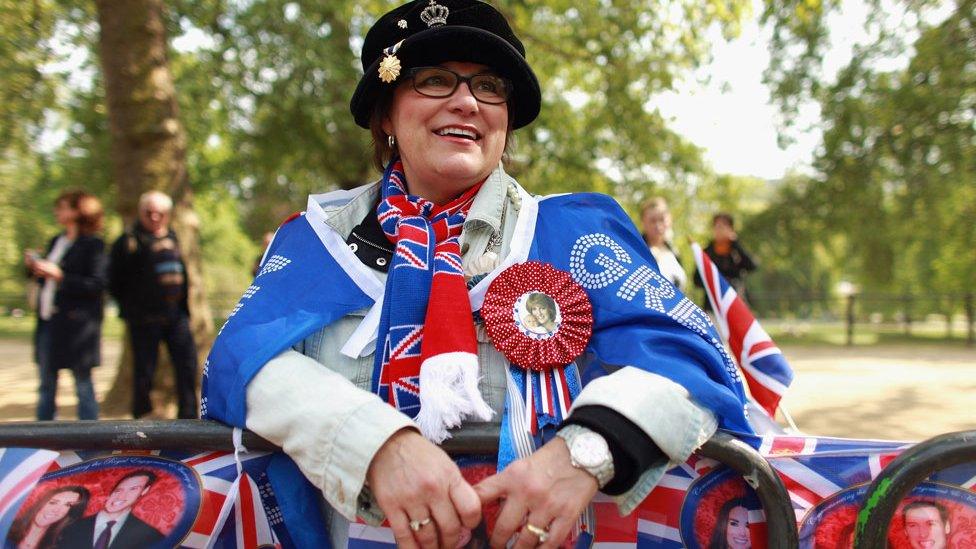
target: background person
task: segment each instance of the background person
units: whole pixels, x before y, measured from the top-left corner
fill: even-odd
[[[119,306],[121,317],[125,320],[132,347],[134,368],[132,413],[134,418],[140,418],[153,410],[150,394],[157,363],[160,342],[165,342],[175,371],[178,411],[178,419],[197,418],[196,376],[198,367],[196,346],[190,330],[186,271],[176,235],[168,226],[173,205],[171,198],[160,191],[149,191],[140,197],[138,205],[138,221],[115,241],[112,248],[109,275],[109,289]]]
[[[55,547],[60,540],[62,532],[66,526],[77,520],[85,512],[90,496],[89,490],[81,486],[70,485],[49,489],[36,499],[33,504],[12,523],[6,539],[5,549],[39,549]]]
[[[749,517],[745,499],[737,498],[728,501],[720,508],[715,527],[709,541],[708,549],[747,549],[751,547],[751,536],[749,528]]]
[[[97,234],[102,228],[103,210],[98,198],[83,191],[65,191],[55,200],[54,217],[65,230],[51,240],[43,257],[31,250],[25,251],[25,265],[41,285],[38,298],[35,338],[35,360],[39,366],[40,384],[36,415],[38,420],[53,420],[56,412],[57,377],[60,369],[70,369],[73,375],[78,402],[78,419],[97,420],[98,406],[91,377],[91,369],[100,364],[100,340],[103,315],[103,295],[106,282],[106,260],[103,241]]]
[[[676,251],[672,244],[673,240],[672,217],[666,201],[663,197],[654,197],[644,202],[641,207],[641,222],[643,231],[642,235],[649,249],[657,262],[660,273],[678,289],[686,290],[687,275],[681,264]]]
[[[752,258],[738,240],[738,236],[734,228],[734,221],[731,214],[720,212],[713,216],[712,224],[713,238],[704,250],[721,274],[743,299],[747,299],[745,280],[746,274],[755,270],[757,266]],[[694,277],[694,284],[700,288],[704,287],[697,270]],[[707,297],[703,301],[707,309],[711,309]]]
[[[132,514],[135,505],[147,494],[157,479],[157,474],[145,469],[139,469],[122,476],[104,502],[101,509],[95,514],[75,522],[65,529],[58,549],[148,548],[166,537],[157,529]]]
[[[386,517],[400,547],[455,547],[465,529],[473,529],[482,519],[482,507],[503,501],[490,540],[498,548],[517,535],[517,547],[562,544],[599,488],[615,496],[622,513],[630,513],[650,491],[669,459],[682,461],[716,429],[717,417],[693,400],[705,394],[729,405],[722,412],[743,429],[741,388],[728,375],[728,365],[708,339],[640,300],[625,301],[607,289],[605,307],[614,307],[613,320],[594,328],[591,348],[610,364],[630,364],[586,384],[558,432],[552,423],[501,472],[472,487],[438,443],[461,421],[504,420],[506,393],[517,391],[508,360],[485,339],[477,340],[462,269],[492,253],[505,258],[512,249],[548,245],[550,252],[538,261],[567,261],[585,223],[614,225],[639,266],[650,265],[650,257],[623,211],[608,197],[593,195],[537,201],[504,172],[501,161],[512,130],[528,125],[540,110],[541,94],[521,44],[501,14],[488,4],[473,0],[416,0],[383,15],[365,36],[362,59],[365,72],[350,104],[357,123],[371,131],[382,181],[337,198],[310,199],[306,214],[280,227],[268,253],[278,269],[259,276],[237,313],[225,325],[210,356],[204,395],[208,415],[252,430],[286,449],[306,478],[326,496],[333,546],[346,547],[347,521],[360,517],[374,524]],[[382,296],[376,342],[369,341],[370,323],[362,315]],[[515,236],[521,212],[538,212],[534,234]],[[693,371],[701,374],[694,395],[671,379]],[[401,335],[420,333],[419,353],[399,343]],[[672,293],[665,296],[675,308],[682,297]],[[594,450],[583,460],[579,441]],[[609,219],[592,220],[602,210]]]
[[[916,500],[906,505],[902,510],[902,515],[905,533],[912,549],[945,549],[948,545],[948,537],[951,531],[951,526],[949,512],[944,506],[934,501],[926,500]]]

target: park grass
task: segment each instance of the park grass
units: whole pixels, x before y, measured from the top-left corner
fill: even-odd
[[[856,346],[921,345],[957,346],[961,348],[967,346],[965,333],[957,330],[948,336],[944,325],[917,323],[912,326],[910,333],[906,333],[904,326],[859,324],[855,326],[852,343]],[[790,323],[769,323],[763,323],[770,336],[777,344],[786,345],[847,346],[847,335],[846,327],[842,322],[822,323],[796,322]]]

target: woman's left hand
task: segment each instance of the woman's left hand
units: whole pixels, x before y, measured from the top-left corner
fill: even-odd
[[[515,548],[546,547],[556,547],[563,543],[574,527],[577,520],[598,490],[597,479],[587,472],[572,465],[568,447],[562,438],[556,437],[532,455],[514,462],[502,472],[487,478],[474,487],[484,506],[502,499],[503,503],[490,539],[491,547],[501,548],[518,532]],[[546,531],[544,543],[534,530]]]
[[[36,276],[46,278],[51,278],[57,281],[63,280],[63,271],[56,263],[43,259],[36,259],[33,263],[31,268]]]

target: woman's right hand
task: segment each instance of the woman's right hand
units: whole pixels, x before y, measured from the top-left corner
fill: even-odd
[[[390,524],[399,547],[443,547],[454,549],[461,538],[463,529],[474,529],[481,520],[481,506],[480,499],[474,489],[462,476],[457,466],[444,451],[413,430],[404,428],[388,439],[374,456],[367,472],[368,485]],[[423,525],[416,531],[411,530],[410,521],[417,521]]]

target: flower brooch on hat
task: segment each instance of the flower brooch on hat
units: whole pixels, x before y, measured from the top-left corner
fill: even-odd
[[[401,64],[399,59],[395,54],[403,42],[403,39],[392,46],[384,49],[384,57],[379,64],[378,71],[379,79],[385,83],[390,83],[396,80],[399,76],[401,69]]]
[[[583,352],[592,333],[593,322],[592,307],[587,295],[568,273],[561,271],[546,263],[530,261],[511,266],[498,275],[488,287],[480,313],[484,321],[486,330],[494,345],[513,364],[532,371],[547,371],[570,363]]]

